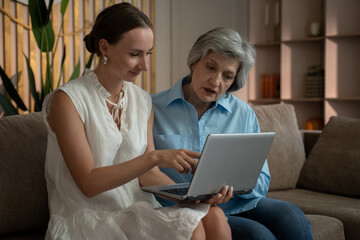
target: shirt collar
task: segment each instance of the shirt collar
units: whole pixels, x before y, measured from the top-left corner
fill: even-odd
[[[167,101],[165,104],[168,106],[172,103],[178,100],[186,101],[184,98],[183,90],[182,89],[183,84],[186,84],[187,80],[187,77],[185,77],[180,80],[171,88],[170,88]],[[215,104],[214,108],[218,107],[219,106],[223,107],[226,110],[231,113],[232,112],[231,109],[229,101],[230,97],[229,95],[227,98],[227,94],[224,94]]]
[[[173,87],[169,89],[168,100],[167,98],[166,106],[170,105],[170,104],[179,99],[185,101],[184,96],[182,89],[182,83],[185,78],[186,80],[186,77],[184,77],[184,78],[178,81]]]
[[[230,99],[230,93],[228,97],[226,93],[216,102],[215,107],[218,105],[222,106],[224,109],[231,113],[232,111],[231,112],[230,101],[229,103]]]

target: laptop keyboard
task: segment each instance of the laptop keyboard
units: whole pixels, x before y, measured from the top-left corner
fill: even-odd
[[[180,188],[170,189],[160,190],[162,191],[173,194],[183,196],[181,195],[186,195],[188,191],[189,188],[187,187],[183,187],[185,188]]]

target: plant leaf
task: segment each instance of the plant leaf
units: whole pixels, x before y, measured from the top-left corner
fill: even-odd
[[[52,56],[51,67],[53,66],[54,62],[54,58],[56,55],[56,53],[58,45],[60,38],[61,31],[63,27],[63,18],[62,16],[61,22],[60,29],[59,27],[58,37],[57,37],[55,45],[52,51]]]
[[[35,102],[35,109],[40,106],[40,101],[39,96],[36,90],[35,80],[34,75],[32,69],[30,65],[29,59],[27,58],[25,54],[24,55],[26,59],[28,73],[29,85],[30,92]]]
[[[44,89],[43,87],[41,93],[38,92],[38,94],[40,101],[38,102],[40,102],[38,106],[36,106],[35,111],[37,112],[42,110],[42,107],[44,99],[45,99]]]
[[[0,92],[0,104],[2,107],[4,111],[6,116],[15,115],[19,114],[18,113],[17,109],[13,106],[9,100],[2,94]]]
[[[53,89],[53,82],[52,73],[50,65],[50,59],[48,51],[46,54],[47,59],[46,72],[45,84],[43,88],[44,88],[44,96],[45,96],[50,93]]]
[[[61,3],[61,14],[64,15],[66,11],[68,4],[69,0],[62,0]]]
[[[39,48],[42,52],[47,52],[52,51],[53,47],[54,47],[55,37],[54,31],[52,26],[52,22],[50,20],[47,25],[39,28],[37,27],[33,27],[33,33],[36,40],[37,44]]]
[[[49,10],[46,9],[46,5],[44,0],[30,0],[29,3],[29,13],[31,18],[32,30],[38,46],[42,52],[46,52],[51,51],[54,45],[55,37],[54,31],[52,25],[52,23],[49,18],[53,0],[50,1],[49,6]]]
[[[24,103],[18,93],[11,81],[9,77],[6,74],[4,70],[0,67],[0,75],[4,86],[11,99],[13,99],[14,100],[16,104],[21,110],[26,111],[27,109]]]
[[[45,21],[44,23],[47,24],[50,19],[50,15],[51,13],[52,7],[54,0],[49,0],[49,3],[46,16]]]
[[[79,77],[80,71],[80,60],[78,60],[78,62],[74,69],[74,70],[69,80],[70,81]]]
[[[48,13],[45,2],[44,0],[30,0],[28,4],[29,14],[30,14],[31,20],[32,28],[40,28],[46,25],[47,24],[46,20]]]
[[[64,62],[66,57],[66,46],[64,46],[63,51],[63,56],[61,62],[61,66],[60,70],[61,69],[59,78],[57,87],[59,87],[61,78],[63,71]]]

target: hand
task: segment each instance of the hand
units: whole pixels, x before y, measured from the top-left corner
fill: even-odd
[[[190,169],[193,174],[195,170],[197,165],[198,160],[196,159],[200,158],[200,153],[184,149],[178,149],[176,150],[157,150],[150,153],[154,155],[156,164],[158,167],[172,168],[176,169],[179,173],[188,173]]]
[[[233,187],[228,187],[227,185],[223,187],[220,192],[215,195],[211,198],[204,201],[202,201],[202,202],[213,205],[224,203],[228,202],[233,196]],[[198,203],[201,201],[195,201]]]

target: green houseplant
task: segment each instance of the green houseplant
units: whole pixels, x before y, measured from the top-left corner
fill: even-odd
[[[52,70],[53,58],[49,57],[51,52],[53,57],[57,49],[58,43],[60,36],[60,32],[62,28],[64,15],[66,11],[69,0],[61,0],[61,24],[56,42],[55,41],[55,36],[50,16],[51,11],[54,0],[49,0],[48,6],[46,6],[45,0],[31,0],[28,5],[30,18],[31,18],[32,32],[34,35],[37,45],[41,52],[46,52],[46,69],[45,80],[41,74],[41,83],[42,81],[41,91],[37,91],[36,88],[34,75],[29,60],[25,55],[28,73],[30,95],[34,100],[34,111],[41,111],[44,98],[58,86],[53,87],[53,77]],[[10,100],[2,94],[0,92],[0,104],[4,111],[6,116],[19,114],[17,108],[26,111],[28,110],[10,79],[6,74],[4,70],[0,67],[0,74],[5,90],[10,98],[15,102],[16,106],[14,106]],[[80,61],[78,61],[69,80],[75,79],[80,76]],[[86,64],[86,68],[90,68],[93,58],[93,54],[91,54]],[[64,47],[61,64],[61,73],[63,72],[63,64],[65,60],[65,45]],[[59,81],[61,77],[60,73]]]

